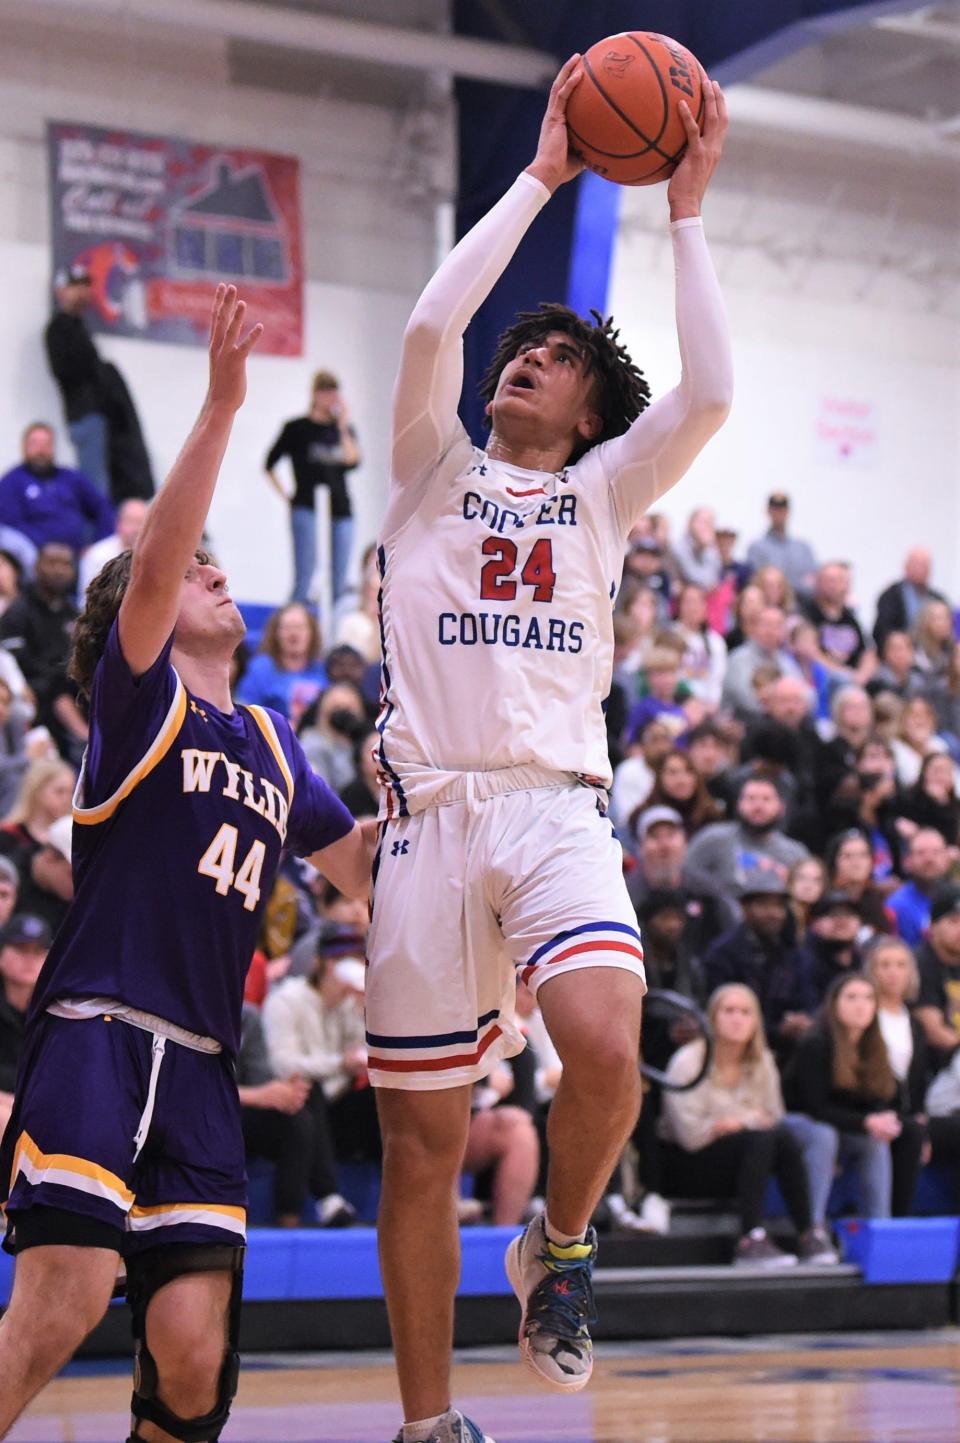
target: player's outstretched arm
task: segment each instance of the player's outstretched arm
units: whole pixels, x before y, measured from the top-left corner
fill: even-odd
[[[125,658],[135,676],[144,673],[153,664],[175,627],[184,575],[200,542],[234,419],[246,393],[246,360],[263,331],[260,323],[244,332],[245,303],[238,299],[236,287],[219,285],[214,299],[209,348],[209,385],[198,419],[150,509],[134,553],[131,579],[119,613],[119,637]]]
[[[355,824],[351,831],[337,841],[306,858],[329,881],[340,891],[350,897],[364,899],[369,895],[372,866],[377,840],[377,822],[371,817]]]
[[[688,137],[687,151],[668,186],[676,282],[676,319],[682,367],[679,385],[643,411],[627,432],[603,448],[605,466],[616,494],[621,523],[627,532],[642,512],[681,478],[729,413],[733,392],[732,350],[722,297],[700,219],[703,197],[719,162],[727,129],[726,104],[719,84],[705,80],[705,108],[702,132],[685,102],[682,111]]]
[[[579,55],[574,55],[560,71],[551,89],[535,159],[498,203],[460,241],[443,262],[418,300],[405,332],[393,403],[392,477],[395,484],[407,486],[423,478],[462,430],[456,414],[463,378],[462,337],[467,325],[507,266],[525,232],[557,186],[579,174],[582,164],[568,153],[565,118],[566,102],[582,75]]]

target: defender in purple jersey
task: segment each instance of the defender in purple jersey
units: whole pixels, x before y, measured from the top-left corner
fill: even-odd
[[[111,561],[91,584],[74,639],[72,673],[89,704],[90,737],[74,801],[73,859],[76,895],[35,988],[12,1115],[0,1148],[0,1199],[6,1219],[5,1247],[17,1255],[12,1299],[0,1326],[0,1438],[103,1315],[124,1258],[137,1351],[131,1439],[202,1443],[219,1438],[235,1392],[245,1216],[244,1150],[233,1060],[238,1047],[244,977],[284,847],[309,858],[342,892],[363,897],[369,885],[368,839],[323,780],[313,774],[285,718],[261,707],[234,707],[229,689],[229,661],[245,629],[222,572],[198,546],[236,411],[245,397],[245,362],[262,328],[243,332],[244,306],[233,287],[219,287],[211,328],[209,388],[200,416],[149,515],[135,550]]]

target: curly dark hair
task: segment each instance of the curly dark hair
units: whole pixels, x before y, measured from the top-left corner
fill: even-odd
[[[110,630],[118,614],[132,575],[133,551],[126,550],[106,563],[87,587],[84,606],[75,624],[71,654],[67,674],[77,687],[81,706],[85,710],[89,699],[95,671],[104,650]],[[198,550],[193,555],[201,565],[210,564],[211,557],[204,550]]]
[[[555,303],[541,303],[539,310],[519,313],[515,323],[501,334],[489,366],[480,383],[479,393],[484,402],[493,399],[503,368],[524,349],[542,343],[552,331],[564,332],[583,350],[587,375],[596,376],[595,404],[602,421],[601,431],[593,440],[578,443],[569,459],[574,462],[593,446],[623,433],[650,402],[650,388],[643,374],[619,340],[619,329],[614,329],[612,317],[605,319],[595,310],[591,311],[594,323],[585,320],[569,307]]]

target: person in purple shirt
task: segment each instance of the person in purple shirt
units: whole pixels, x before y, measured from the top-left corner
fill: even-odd
[[[245,629],[222,572],[198,547],[236,411],[245,397],[245,363],[263,328],[244,329],[244,306],[231,286],[217,290],[211,330],[209,388],[197,422],[152,509],[135,548],[108,563],[91,585],[77,626],[70,669],[90,713],[90,737],[75,797],[72,847],[75,896],[33,992],[11,1120],[0,1148],[0,1200],[5,1198],[6,1248],[17,1256],[11,1303],[0,1324],[0,1437],[105,1313],[123,1257],[136,1349],[132,1439],[218,1440],[235,1393],[245,1217],[244,1147],[233,1063],[239,1044],[244,979],[283,848],[308,858],[340,891],[365,897],[371,868],[368,836],[308,765],[286,719],[261,707],[234,707],[229,688],[230,659]]]
[[[78,554],[92,543],[112,534],[115,524],[114,509],[101,491],[81,472],[56,465],[53,429],[45,423],[37,422],[28,426],[23,435],[23,461],[0,477],[0,523],[24,535],[38,549],[48,542],[63,543]]]

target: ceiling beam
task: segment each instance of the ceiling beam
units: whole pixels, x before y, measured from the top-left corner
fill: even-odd
[[[907,37],[935,42],[960,51],[960,23],[956,24],[926,18],[926,11],[911,15],[880,17],[872,21],[875,28]]]
[[[909,157],[913,164],[960,164],[960,144],[950,140],[942,128],[923,120],[902,114],[754,86],[737,84],[726,91],[733,137],[747,131],[808,144],[835,151],[858,152],[883,152]]]
[[[119,24],[134,20],[170,26],[182,32],[193,31],[339,57],[417,71],[444,71],[452,75],[512,87],[544,89],[548,87],[558,68],[557,58],[543,51],[465,37],[378,24],[300,10],[261,7],[241,0],[164,0],[159,6],[155,0],[30,0],[30,13],[44,11],[104,16]]]

